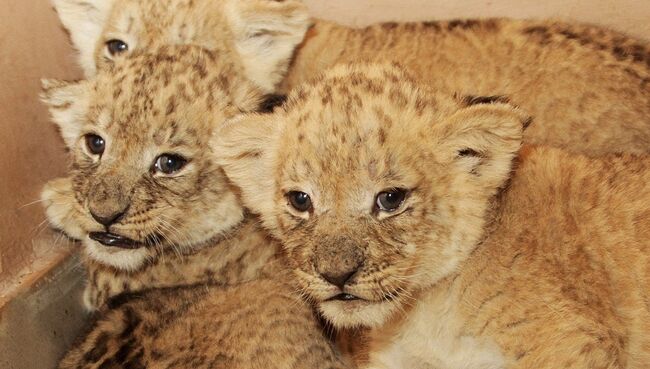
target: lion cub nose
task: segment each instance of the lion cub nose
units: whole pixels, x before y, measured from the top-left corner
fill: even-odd
[[[114,223],[118,220],[124,215],[125,211],[119,211],[105,215],[99,215],[92,211],[90,211],[91,216],[99,223],[105,226],[106,227],[108,227]]]
[[[328,282],[342,289],[345,285],[361,267],[363,263],[363,254],[360,244],[351,238],[346,236],[337,235],[333,237],[324,237],[315,249],[315,267],[317,272]]]
[[[92,186],[88,199],[88,210],[91,216],[100,224],[108,228],[108,227],[122,219],[130,206],[132,187],[128,185],[128,182],[121,177],[116,175],[99,176]]]
[[[344,272],[340,274],[338,273],[325,273],[321,274],[324,279],[330,283],[342,289],[345,285],[348,280],[356,273],[357,269],[356,267],[354,270]]]

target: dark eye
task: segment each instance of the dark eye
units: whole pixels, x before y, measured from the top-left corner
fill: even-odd
[[[162,154],[155,160],[154,165],[155,170],[162,173],[167,174],[171,174],[179,170],[187,163],[186,159],[178,155],[172,154]]]
[[[97,135],[93,134],[86,134],[85,137],[86,145],[90,153],[95,155],[99,155],[103,154],[105,147],[105,142],[103,138]]]
[[[128,50],[128,46],[124,41],[117,39],[112,39],[108,41],[107,40],[106,45],[107,49],[110,55],[113,56],[120,54]]]
[[[309,211],[312,207],[312,203],[309,195],[303,192],[297,191],[290,191],[286,195],[291,205],[295,209],[300,212],[304,212]]]
[[[407,190],[399,188],[395,188],[385,191],[381,192],[377,195],[376,200],[376,207],[380,210],[388,212],[392,212],[398,209],[402,204],[406,198]]]

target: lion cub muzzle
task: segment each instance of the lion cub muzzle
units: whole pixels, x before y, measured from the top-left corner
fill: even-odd
[[[342,235],[333,236],[325,237],[316,245],[313,260],[314,267],[321,277],[331,284],[339,288],[343,293],[347,283],[353,280],[354,276],[363,264],[364,258],[361,243],[348,236]]]
[[[99,178],[91,184],[87,205],[88,211],[94,220],[105,228],[106,232],[90,232],[89,237],[105,246],[127,249],[136,249],[144,246],[144,244],[123,235],[111,232],[111,227],[119,222],[126,217],[132,202],[132,194],[134,186],[120,177],[107,176]]]
[[[107,230],[115,223],[120,221],[125,215],[131,203],[131,195],[133,186],[120,177],[108,176],[104,176],[97,179],[91,183],[87,204],[88,210],[95,221],[104,226]]]

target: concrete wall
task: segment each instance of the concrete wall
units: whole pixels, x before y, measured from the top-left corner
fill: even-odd
[[[80,303],[83,284],[83,280],[78,258],[74,256],[67,259],[56,268],[35,283],[31,288],[22,290],[0,310],[0,369],[52,369],[73,343],[87,320],[87,316]]]

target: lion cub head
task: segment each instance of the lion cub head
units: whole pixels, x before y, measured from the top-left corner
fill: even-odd
[[[77,82],[44,81],[43,96],[72,156],[70,176],[49,182],[42,194],[50,223],[72,237],[83,241],[88,255],[103,264],[126,270],[138,269],[146,260],[172,248],[177,252],[185,249],[199,247],[241,221],[243,210],[210,152],[209,141],[213,128],[223,120],[243,111],[255,111],[261,103],[262,93],[244,77],[242,69],[227,53],[212,51],[190,46],[165,46],[150,52],[137,53],[90,79]]]
[[[509,176],[513,160],[522,142],[524,114],[507,104],[487,99],[458,99],[425,91],[417,86],[396,66],[340,66],[292,93],[286,105],[271,115],[252,115],[233,120],[220,129],[214,143],[216,154],[227,175],[241,190],[245,204],[261,215],[264,225],[283,243],[300,284],[308,298],[314,301],[325,317],[338,326],[379,326],[394,312],[403,308],[418,292],[452,273],[474,248],[482,235],[486,213],[492,198]]]
[[[286,73],[296,45],[301,42],[310,24],[307,7],[299,0],[110,0],[52,0],[63,24],[69,32],[74,45],[79,52],[79,60],[87,77],[136,52],[146,52],[163,45],[195,45],[211,50],[225,49],[232,50],[240,59],[250,79],[267,93],[273,92]]]

